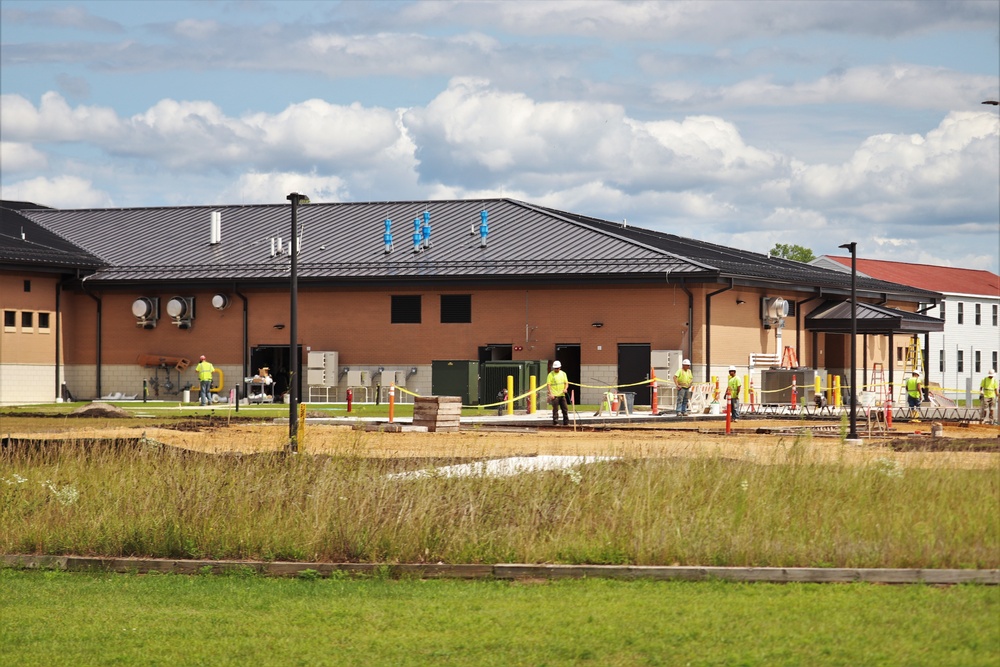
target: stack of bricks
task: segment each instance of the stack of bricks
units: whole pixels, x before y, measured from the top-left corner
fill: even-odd
[[[429,397],[414,397],[413,425],[426,427],[429,432],[459,432],[461,408],[461,398],[456,396],[431,396]]]

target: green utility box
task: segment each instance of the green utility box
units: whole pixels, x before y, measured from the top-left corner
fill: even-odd
[[[432,394],[436,396],[461,396],[462,405],[475,405],[480,403],[479,382],[479,368],[480,362],[476,360],[433,360],[432,365]]]

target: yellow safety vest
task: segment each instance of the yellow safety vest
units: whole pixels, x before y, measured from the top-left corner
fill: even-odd
[[[547,377],[547,383],[549,391],[552,395],[557,397],[565,395],[568,387],[568,377],[564,371],[559,370],[557,371],[551,371]]]
[[[675,383],[678,388],[690,388],[692,384],[693,376],[692,372],[690,370],[686,370],[682,368],[675,373]]]
[[[994,398],[998,389],[998,383],[995,377],[986,376],[981,383],[981,390],[984,398],[989,399]]]
[[[196,371],[201,382],[207,381],[211,381],[215,368],[209,361],[201,361],[196,367]]]
[[[910,377],[906,381],[906,385],[907,391],[909,396],[914,397],[920,397],[920,393],[918,389],[920,382],[919,378]]]

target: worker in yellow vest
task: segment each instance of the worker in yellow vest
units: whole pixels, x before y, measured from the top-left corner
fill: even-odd
[[[731,411],[731,421],[737,421],[739,417],[739,397],[742,386],[740,378],[737,375],[737,370],[735,366],[730,366],[728,382],[725,397],[730,401]]]
[[[569,386],[568,376],[561,368],[561,362],[557,360],[552,363],[552,370],[548,374],[546,381],[548,400],[552,407],[552,422],[553,426],[558,425],[558,412],[561,407],[563,421],[561,422],[565,426],[569,425],[568,413],[567,394]]]
[[[215,370],[213,364],[207,361],[205,355],[200,355],[200,361],[195,370],[198,376],[200,385],[199,400],[200,405],[204,406],[211,403],[210,389],[211,387],[213,376]]]
[[[991,369],[986,377],[982,380],[980,389],[981,389],[980,399],[981,407],[981,421],[984,423],[996,423],[997,419],[995,411],[998,389],[998,382],[995,369]]]
[[[923,389],[919,371],[913,369],[912,376],[905,381],[905,385],[907,394],[907,400],[909,411],[909,415],[913,421],[919,421],[920,413],[919,408],[923,394]]]
[[[674,382],[677,391],[676,414],[679,417],[688,415],[688,407],[693,379],[693,375],[690,368],[691,364],[690,359],[683,359],[682,364],[682,368],[675,373]]]

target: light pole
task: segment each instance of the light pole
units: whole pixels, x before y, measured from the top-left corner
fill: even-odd
[[[299,204],[309,204],[308,196],[293,192],[285,198],[291,202],[290,268],[290,333],[289,356],[289,450],[294,453],[298,451],[297,433],[298,429],[298,398],[297,311],[297,257],[298,247],[297,210]]]
[[[857,310],[856,287],[857,270],[856,265],[856,242],[852,242],[838,246],[851,252],[851,329],[850,352],[850,385],[851,389],[850,414],[850,429],[847,440],[858,440],[857,427],[857,390],[856,365],[857,343],[856,339],[857,333]]]

